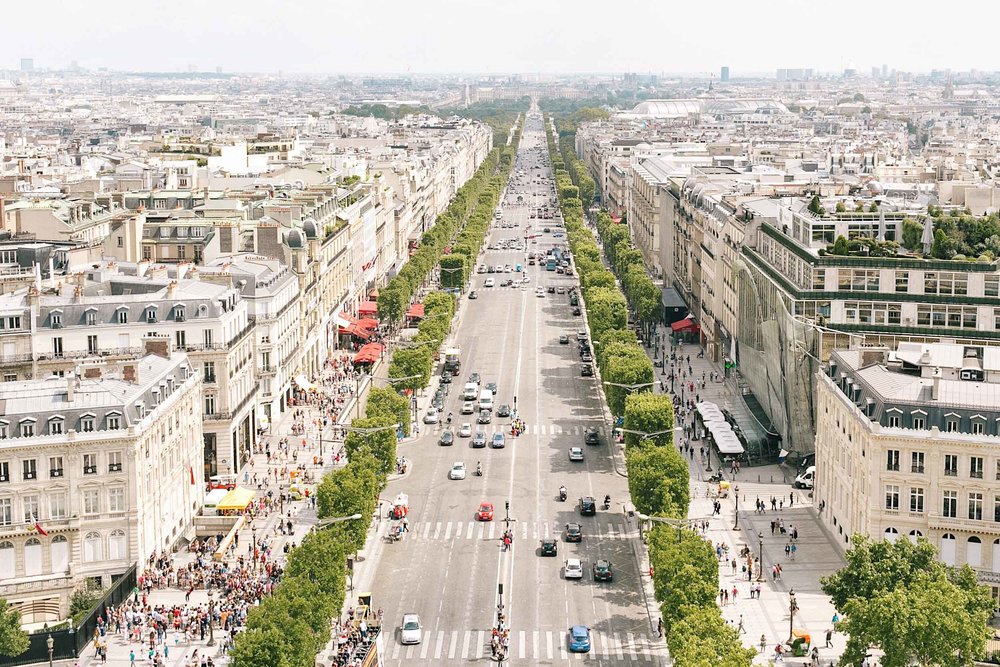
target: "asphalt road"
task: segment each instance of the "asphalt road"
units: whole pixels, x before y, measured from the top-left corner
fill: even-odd
[[[383,497],[406,493],[410,498],[409,534],[382,549],[373,587],[373,605],[385,610],[385,665],[485,663],[491,661],[490,632],[495,623],[500,582],[510,632],[509,665],[545,665],[579,661],[605,665],[667,664],[662,642],[654,637],[641,592],[632,534],[626,526],[620,502],[626,499],[626,481],[615,473],[594,379],[581,377],[575,332],[582,327],[582,318],[572,316],[567,294],[535,295],[536,286],[572,286],[577,279],[526,264],[525,251],[486,251],[479,261],[493,265],[522,263],[531,281],[529,288],[483,288],[486,273],[471,279],[479,297],[464,304],[456,336],[462,351],[462,372],[451,385],[443,413],[454,412],[453,428],[468,420],[476,429],[475,416],[460,416],[462,388],[472,371],[499,385],[496,404],[515,404],[528,429],[516,439],[511,436],[507,417],[481,427],[490,435],[503,428],[506,448],[471,449],[470,438],[456,438],[453,446],[438,446],[439,433],[446,425],[422,426],[420,438],[399,452],[413,463],[409,475],[390,484]],[[529,220],[530,205],[517,205],[516,189],[532,190],[525,200],[549,198],[551,184],[532,181],[531,174],[551,175],[540,114],[529,114],[518,157],[518,167],[527,169],[523,185],[514,185],[502,220],[517,223],[513,229],[495,224],[486,243],[524,236],[526,223],[540,236],[527,246],[537,251],[566,241],[541,232],[553,220]],[[593,648],[589,654],[568,653],[567,629],[576,623],[591,627]],[[401,645],[398,625],[404,613],[419,613],[423,628],[421,644]],[[578,497],[593,496],[600,504],[606,492],[612,496],[612,509],[587,518],[578,514]],[[590,566],[599,558],[609,559],[614,567],[614,582],[593,582]],[[585,567],[583,580],[565,580],[561,574],[566,557],[580,557]],[[562,534],[566,521],[580,521],[585,536],[580,544],[565,543]],[[477,522],[474,515],[481,501],[493,502],[497,515],[493,522]],[[501,550],[507,500],[514,539],[510,552]],[[539,556],[540,539],[558,537],[558,557]],[[585,447],[582,433],[588,425],[601,428],[601,445]],[[453,462],[463,461],[470,472],[465,480],[448,480]],[[568,456],[570,446],[584,447],[585,461],[571,462]],[[569,489],[567,502],[557,500],[561,483]],[[484,476],[474,476],[476,461],[482,461]],[[570,334],[571,344],[559,344],[559,334]],[[517,277],[513,272],[493,278]]]

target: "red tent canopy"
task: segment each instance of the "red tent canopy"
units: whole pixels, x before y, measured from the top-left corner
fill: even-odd
[[[379,320],[375,318],[369,317],[363,317],[358,320],[357,326],[366,329],[373,330],[377,328],[379,324]]]
[[[361,315],[369,314],[375,314],[378,312],[377,305],[376,301],[365,301],[360,304],[358,311]]]
[[[379,359],[384,349],[384,346],[378,343],[367,343],[357,352],[354,358],[354,363],[373,363]]]
[[[673,332],[694,331],[699,331],[700,327],[694,320],[689,317],[670,324]]]
[[[377,299],[379,295],[379,291],[378,289],[374,289],[369,295],[369,299],[372,300],[377,300]]]
[[[424,304],[418,303],[410,306],[406,313],[406,317],[412,319],[419,319],[425,317],[425,311]]]

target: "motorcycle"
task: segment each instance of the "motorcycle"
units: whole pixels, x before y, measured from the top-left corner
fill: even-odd
[[[606,495],[604,499],[603,509],[606,510],[610,509],[611,503],[610,495]]]
[[[482,476],[483,472],[482,471],[482,466],[478,463],[475,471],[475,475],[478,476]]]
[[[708,483],[719,483],[725,480],[721,471],[714,474],[708,478]]]
[[[559,500],[564,502],[567,498],[567,491],[565,487],[560,487],[559,492]]]

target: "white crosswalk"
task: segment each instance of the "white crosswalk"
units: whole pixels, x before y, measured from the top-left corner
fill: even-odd
[[[579,425],[563,426],[556,424],[529,424],[525,432],[530,435],[571,436],[583,436],[587,427]],[[456,414],[450,427],[446,424],[438,424],[434,426],[434,433],[450,428],[456,428],[456,423],[467,421],[473,424],[473,428],[479,427],[488,430],[497,430],[497,424],[504,426],[505,432],[509,430],[508,418],[495,417],[493,424],[480,425],[474,424],[475,415],[460,415]]]
[[[421,541],[491,540],[499,541],[503,531],[502,520],[488,522],[466,521],[425,522],[411,521],[409,525],[409,536],[403,538]],[[600,521],[590,522],[584,516],[583,523],[584,539],[628,539],[636,536],[635,531],[629,531],[623,522]],[[553,522],[524,522],[518,521],[511,524],[515,537],[524,540],[537,540],[561,537],[564,525]]]
[[[667,654],[663,640],[651,635],[637,635],[631,632],[606,632],[592,629],[592,647],[589,653],[570,653],[567,649],[567,640],[565,631],[541,630],[513,630],[510,634],[508,658],[520,660],[547,661],[574,659],[579,661],[596,660],[615,662],[661,664]],[[440,630],[425,632],[420,645],[403,645],[398,643],[398,636],[386,636],[386,659],[388,664],[408,665],[420,660],[476,660],[490,657],[489,634],[482,630],[449,631]]]

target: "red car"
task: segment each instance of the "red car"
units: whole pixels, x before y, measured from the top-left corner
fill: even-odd
[[[476,519],[480,521],[492,521],[494,517],[494,507],[492,503],[484,502],[480,504],[480,505],[476,513]]]

